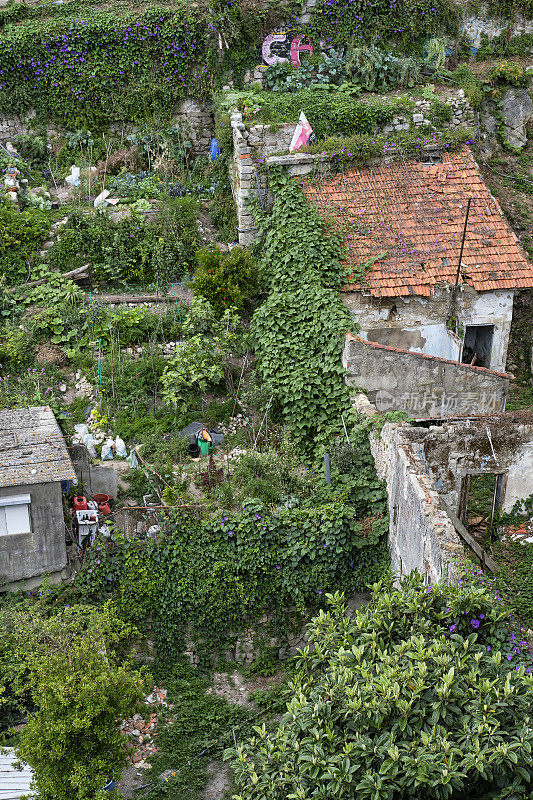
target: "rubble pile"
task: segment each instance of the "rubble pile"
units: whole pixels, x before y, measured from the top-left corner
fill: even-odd
[[[157,710],[151,713],[147,719],[140,714],[136,714],[130,719],[124,721],[121,725],[121,730],[130,737],[129,744],[130,749],[129,762],[136,765],[140,769],[147,769],[149,765],[147,759],[159,751],[154,741],[157,735],[157,727],[159,719]],[[154,687],[153,692],[145,698],[146,704],[164,709],[173,709],[173,704],[167,704],[167,690],[162,688]]]
[[[241,412],[235,416],[230,418],[228,425],[221,424],[217,426],[218,431],[225,435],[230,435],[236,433],[239,428],[247,427],[245,426],[248,424],[248,420]]]

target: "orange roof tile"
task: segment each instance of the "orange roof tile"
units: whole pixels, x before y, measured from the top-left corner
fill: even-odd
[[[302,185],[307,198],[316,205],[321,216],[343,235],[345,241],[347,280],[344,291],[368,290],[375,297],[412,295],[431,296],[437,283],[455,283],[467,203],[472,198],[459,280],[479,291],[533,287],[533,266],[527,259],[496,200],[491,196],[469,147],[455,153],[444,153],[441,163],[429,165],[417,161],[388,163],[348,171],[323,179],[302,179]],[[367,264],[362,278],[357,274],[363,264]]]

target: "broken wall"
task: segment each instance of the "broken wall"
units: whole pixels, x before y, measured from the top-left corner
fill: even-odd
[[[388,346],[367,342],[360,337],[347,334],[343,357],[343,364],[346,370],[346,381],[351,387],[363,390],[379,411],[384,412],[397,410],[404,411],[411,417],[418,419],[495,413],[504,409],[510,379],[507,375],[482,368]]]
[[[458,578],[455,560],[465,552],[458,535],[446,512],[441,508],[439,495],[433,486],[424,463],[423,452],[420,445],[409,440],[407,433],[409,427],[387,422],[378,437],[370,433],[370,443],[378,476],[386,481],[390,521],[388,539],[393,571],[400,577],[416,569],[426,576],[429,584],[445,579],[454,583]]]
[[[449,313],[453,286],[438,286],[431,298],[417,296],[388,298],[378,298],[353,292],[343,293],[342,298],[359,328],[359,335],[365,340],[452,360],[461,360],[462,339],[447,329],[446,322]],[[464,327],[474,325],[494,325],[494,331],[490,359],[490,369],[504,372],[513,313],[513,291],[503,290],[479,293],[464,283],[459,287],[456,304],[458,322]]]
[[[533,415],[522,412],[496,415],[486,420],[472,420],[449,422],[440,426],[433,426],[428,429],[410,429],[409,437],[422,443],[424,457],[428,471],[438,492],[456,514],[459,510],[461,489],[464,478],[469,474],[491,473],[504,474],[502,504],[502,511],[509,511],[517,500],[525,499],[533,494]]]

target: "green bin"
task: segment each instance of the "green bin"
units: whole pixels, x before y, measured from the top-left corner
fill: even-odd
[[[206,441],[202,439],[198,439],[198,443],[200,450],[200,456],[207,456],[211,453],[213,449],[213,445],[212,441]]]

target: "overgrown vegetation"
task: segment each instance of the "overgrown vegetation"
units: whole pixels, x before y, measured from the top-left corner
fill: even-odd
[[[133,630],[121,621],[110,606],[100,608],[72,605],[50,614],[43,601],[26,600],[15,603],[4,602],[0,619],[0,717],[18,710],[28,710],[27,724],[20,736],[17,755],[34,769],[36,787],[42,800],[56,800],[59,796],[76,800],[103,799],[109,795],[102,789],[113,775],[120,771],[127,758],[126,738],[116,726],[116,718],[133,712],[142,696],[144,678],[119,651],[131,638]]]
[[[316,647],[303,650],[286,713],[272,732],[265,725],[258,727],[251,741],[226,752],[236,771],[237,799],[303,797],[318,793],[327,798],[344,797],[347,791],[363,798],[399,798],[408,795],[436,798],[474,796],[489,798],[496,792],[526,798],[533,775],[530,758],[533,730],[529,715],[533,685],[530,661],[513,633],[507,658],[501,655],[509,636],[506,626],[508,612],[494,603],[494,592],[482,583],[457,586],[424,586],[420,576],[411,576],[396,590],[384,584],[375,585],[372,601],[352,619],[345,615],[342,594],[329,595],[331,610],[319,614],[310,625],[310,641]]]

